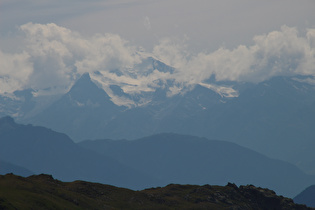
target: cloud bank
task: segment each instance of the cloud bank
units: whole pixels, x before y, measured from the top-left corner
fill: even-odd
[[[252,46],[239,45],[236,49],[221,48],[211,53],[190,54],[184,40],[162,39],[159,44],[155,46],[152,52],[146,52],[139,46],[134,46],[116,34],[99,34],[89,37],[85,37],[78,33],[52,23],[48,24],[41,24],[27,23],[20,27],[26,44],[20,47],[21,51],[13,54],[0,51],[0,93],[9,93],[19,89],[32,88],[38,90],[48,88],[64,91],[68,90],[75,81],[85,72],[93,73],[98,71],[101,76],[100,82],[104,86],[114,84],[120,85],[125,91],[131,93],[145,91],[151,91],[161,85],[160,81],[172,80],[177,85],[171,88],[177,93],[183,87],[203,83],[213,75],[217,81],[233,81],[260,82],[275,76],[298,75],[315,75],[315,29],[307,29],[305,34],[300,35],[296,28],[284,26],[279,30],[262,35],[254,36]],[[148,57],[152,57],[176,69],[172,72],[162,72],[143,64]]]
[[[211,53],[200,53],[187,59],[179,52],[183,52],[175,45],[161,43],[163,50],[160,49],[154,52],[158,58],[172,65],[176,66],[177,72],[176,79],[184,83],[190,83],[194,84],[202,82],[214,74],[217,81],[233,81],[260,82],[268,79],[274,76],[286,76],[299,74],[306,75],[315,75],[315,69],[314,65],[315,59],[315,49],[314,45],[315,29],[308,29],[305,37],[299,35],[298,31],[294,28],[284,26],[278,31],[274,31],[264,35],[254,36],[254,45],[248,46],[240,45],[236,48],[231,50],[229,49],[221,48]],[[156,47],[161,49],[161,46]]]

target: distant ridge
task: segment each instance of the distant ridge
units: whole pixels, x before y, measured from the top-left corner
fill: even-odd
[[[281,195],[292,197],[315,182],[315,177],[305,174],[293,165],[286,162],[269,158],[254,151],[230,142],[218,141],[187,135],[182,135],[171,133],[167,133],[150,136],[136,140],[107,140],[85,141],[79,144],[74,143],[67,135],[39,126],[17,124],[11,119],[7,117],[0,120],[0,159],[28,169],[37,174],[42,173],[53,174],[54,177],[63,181],[83,180],[107,184],[139,190],[149,187],[164,186],[169,183],[184,184],[195,184],[199,185],[208,184],[221,185],[231,182],[241,185],[252,184],[258,186],[272,189]]]
[[[23,167],[18,166],[7,162],[5,161],[0,160],[0,175],[4,175],[8,173],[13,173],[20,176],[29,176],[33,174],[35,174],[34,173],[27,169]]]
[[[314,76],[277,76],[256,84],[252,83],[232,82],[217,82],[214,77],[195,85],[183,88],[180,84],[175,84],[173,80],[157,80],[153,86],[142,91],[133,92],[133,86],[113,83],[104,75],[98,72],[83,74],[66,94],[47,100],[51,97],[39,99],[35,94],[28,105],[20,98],[16,99],[0,96],[0,117],[4,114],[13,116],[20,122],[44,126],[67,134],[76,142],[88,139],[99,139],[103,138],[116,139],[136,139],[160,133],[171,132],[182,134],[186,134],[233,142],[264,154],[270,157],[287,161],[294,164],[308,174],[315,174],[315,153],[313,152],[315,131],[314,127],[315,121],[315,84],[310,82],[314,80]],[[169,72],[173,70],[159,62],[148,59],[141,68],[144,74],[149,70],[163,72]],[[22,114],[29,109],[22,109],[22,105],[29,108],[34,101],[37,105],[31,113]],[[30,94],[22,91],[23,98],[28,98]],[[42,103],[46,101],[54,101],[54,103]],[[116,105],[113,101],[120,101]],[[20,110],[24,111],[21,115]]]
[[[211,140],[194,136],[169,133],[163,133],[134,140],[103,140],[85,141],[78,143],[79,146],[97,153],[109,156],[124,164],[155,177],[168,183],[187,184],[215,184],[222,185],[228,182],[233,182],[237,184],[252,184],[263,187],[271,188],[281,195],[292,197],[309,185],[315,183],[315,176],[310,176],[305,174],[295,166],[286,162],[269,158],[261,154],[254,151],[230,142]]]
[[[294,202],[300,204],[304,204],[310,207],[314,207],[315,209],[315,185],[312,185],[304,190],[299,194],[295,197],[294,198]]]
[[[26,168],[37,174],[40,173],[47,173],[52,174],[57,178],[64,181],[71,181],[79,179],[112,184],[118,186],[122,186],[134,189],[142,189],[146,187],[156,186],[158,181],[154,178],[152,178],[145,174],[120,163],[117,161],[105,155],[100,155],[80,147],[71,140],[67,135],[53,131],[44,127],[28,125],[23,125],[15,123],[11,117],[0,118],[0,160]]]

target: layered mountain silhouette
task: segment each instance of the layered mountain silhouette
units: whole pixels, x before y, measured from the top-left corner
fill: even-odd
[[[29,118],[20,118],[19,122],[45,126],[68,135],[77,142],[87,139],[134,139],[159,133],[170,132],[192,135],[233,142],[255,150],[271,157],[291,162],[308,173],[315,173],[314,161],[315,155],[312,148],[315,148],[315,143],[312,139],[315,135],[315,109],[315,86],[306,82],[309,77],[275,77],[257,84],[230,82],[219,82],[215,83],[215,79],[207,81],[210,85],[197,85],[186,89],[180,94],[169,97],[168,93],[173,81],[167,81],[150,93],[127,94],[117,85],[109,86],[114,94],[136,101],[145,98],[149,102],[144,105],[133,107],[118,106],[100,86],[91,80],[89,74],[84,74],[74,85],[69,92],[42,111]],[[155,64],[161,71],[172,71],[171,67],[157,63]],[[154,61],[147,61],[151,66]],[[236,91],[232,94],[228,92]]]
[[[315,134],[314,123],[315,115],[314,109],[315,101],[315,91],[314,86],[296,81],[291,78],[279,77],[250,87],[242,91],[239,97],[233,98],[223,98],[217,93],[209,89],[197,85],[194,90],[182,96],[173,97],[163,103],[156,103],[143,107],[127,110],[120,116],[114,119],[105,128],[107,138],[125,138],[130,139],[162,132],[173,132],[208,137],[206,138],[225,140],[237,143],[251,148],[272,157],[288,160],[297,164],[302,168],[311,172],[312,163],[307,161],[314,160],[314,158],[307,148],[315,148],[313,137]]]
[[[67,93],[60,95],[38,94],[44,90],[18,90],[11,94],[0,94],[0,116],[11,116],[21,123],[42,126],[67,134],[76,142],[88,139],[136,139],[160,133],[170,132],[222,140],[236,143],[264,154],[270,157],[287,161],[294,164],[307,173],[315,175],[315,144],[314,140],[315,132],[315,88],[313,76],[287,76],[275,77],[257,84],[225,81],[217,82],[214,75],[202,83],[193,85],[176,84],[174,80],[158,78],[150,87],[151,91],[126,91],[123,83],[105,83],[111,79],[105,77],[99,72],[95,72],[90,75],[86,73],[81,76]],[[129,70],[116,69],[112,73],[119,77],[126,74],[133,79],[150,74],[157,71],[161,73],[175,73],[175,69],[153,58],[149,57]],[[123,105],[119,106],[113,95],[130,101],[129,105]],[[170,96],[170,92],[175,89],[180,89],[180,93]]]
[[[120,163],[112,158],[83,149],[74,143],[69,137],[64,134],[56,132],[46,128],[29,125],[24,125],[16,124],[11,117],[0,118],[0,159],[26,168],[35,173],[47,173],[52,174],[57,178],[66,181],[72,181],[78,179],[96,182],[109,183],[118,186],[122,186],[134,189],[141,189],[145,187],[155,186],[161,182],[145,174]]]
[[[221,141],[216,141],[187,135],[169,134],[161,134],[130,141],[126,140],[103,140],[85,141],[78,143],[81,146],[101,154],[105,154],[131,167],[162,180],[166,180],[170,183],[189,184],[216,184],[223,185],[229,182],[234,182],[238,184],[253,184],[259,186],[271,188],[280,194],[288,196],[294,196],[304,186],[315,181],[313,176],[306,175],[293,165],[282,161],[272,159],[253,151],[232,143]]]
[[[0,159],[28,169],[35,173],[46,173],[51,174],[55,177],[64,181],[83,180],[97,182],[135,189],[142,189],[146,187],[164,186],[171,183],[180,184],[215,184],[224,185],[228,182],[233,182],[237,184],[254,184],[261,187],[267,187],[282,195],[292,197],[315,182],[315,177],[307,175],[291,164],[281,161],[272,159],[246,148],[230,142],[217,141],[186,135],[170,134],[162,134],[151,136],[136,140],[104,140],[86,141],[76,144],[66,135],[46,128],[37,126],[16,124],[11,117],[0,118]]]

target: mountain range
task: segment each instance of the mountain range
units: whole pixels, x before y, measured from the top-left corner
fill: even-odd
[[[102,140],[84,141],[80,143],[74,143],[67,135],[39,126],[17,124],[11,117],[0,118],[0,159],[25,168],[36,174],[45,173],[50,174],[63,181],[83,180],[113,185],[137,190],[151,187],[164,186],[171,183],[180,184],[195,184],[202,185],[206,184],[223,185],[231,181],[237,184],[251,184],[272,189],[281,195],[292,197],[307,187],[315,183],[315,177],[304,173],[295,166],[286,162],[269,158],[254,151],[230,142],[210,140],[198,137],[168,133],[150,136],[136,140]]]
[[[172,79],[157,78],[148,88],[134,89],[139,84],[133,84],[126,79],[119,83],[110,78],[100,71],[82,75],[65,94],[58,95],[49,93],[50,90],[37,90],[29,89],[16,91],[11,94],[0,94],[0,116],[11,116],[19,123],[43,126],[68,135],[72,139],[76,142],[97,139],[126,139],[131,140],[162,133],[176,133],[232,142],[251,149],[270,157],[292,163],[308,174],[315,174],[315,139],[315,89],[314,76],[279,76],[257,83],[252,83],[224,81],[216,81],[215,76],[201,83],[193,85],[178,84]],[[166,74],[177,70],[153,58],[148,58],[129,71],[129,79],[136,80],[140,77],[155,72]],[[110,73],[118,78],[127,72],[118,69]],[[137,70],[137,74],[132,73]]]
[[[76,82],[68,92],[63,95],[39,95],[38,91],[32,90],[16,91],[12,96],[4,95],[0,96],[0,116],[12,116],[19,122],[47,127],[70,136],[76,142],[89,139],[134,139],[160,133],[170,132],[197,136],[233,142],[252,149],[271,157],[291,162],[309,174],[315,174],[315,156],[313,152],[315,131],[315,86],[313,82],[314,78],[310,76],[299,76],[275,77],[257,84],[236,82],[217,82],[214,76],[203,83],[192,86],[182,87],[181,91],[177,94],[170,95],[170,90],[176,89],[178,84],[171,80],[156,80],[156,86],[149,91],[129,92],[123,84],[113,84],[100,73],[96,72],[90,74],[86,73]],[[143,74],[152,71],[169,72],[175,69],[151,58],[145,61],[139,68],[145,66],[147,71],[143,70]],[[120,75],[118,69],[116,74]]]
[[[125,140],[104,140],[84,141],[77,144],[82,147],[103,155],[105,154],[113,158],[126,165],[155,177],[160,180],[167,180],[166,183],[189,184],[214,184],[223,185],[229,182],[233,182],[237,184],[252,184],[272,189],[282,195],[291,196],[302,190],[299,186],[307,186],[315,181],[314,176],[306,175],[295,166],[286,162],[268,158],[268,157],[233,143],[221,141],[210,140],[198,137],[168,133],[155,135],[131,141]]]
[[[154,179],[143,173],[137,171],[109,157],[103,155],[99,155],[93,152],[83,149],[74,143],[69,137],[64,134],[56,132],[46,128],[37,126],[16,124],[11,117],[5,117],[0,119],[0,159],[25,168],[36,174],[41,173],[46,173],[53,174],[55,177],[64,181],[72,181],[77,179],[86,180],[97,182],[108,183],[118,186],[122,186],[135,189],[141,189],[145,187],[154,186],[158,184],[158,180]]]

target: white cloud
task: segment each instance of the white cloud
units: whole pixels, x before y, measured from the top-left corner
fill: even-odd
[[[27,43],[25,50],[29,55],[29,59],[34,68],[31,75],[28,75],[28,79],[33,89],[41,89],[49,87],[62,86],[66,89],[82,74],[86,72],[105,71],[116,69],[125,69],[140,62],[140,58],[135,49],[119,36],[112,34],[98,34],[92,37],[84,38],[79,34],[68,29],[54,24],[38,24],[28,23],[20,27],[25,34],[25,39]]]
[[[157,57],[168,64],[175,66],[177,69],[173,78],[177,80],[179,83],[194,84],[200,83],[214,75],[217,81],[235,81],[258,82],[268,79],[274,76],[285,76],[299,74],[304,74],[315,75],[315,49],[314,45],[315,35],[314,29],[309,29],[306,36],[299,36],[297,29],[284,26],[278,31],[274,31],[267,34],[254,37],[254,44],[250,46],[239,45],[237,48],[231,50],[229,49],[221,48],[211,53],[201,53],[191,56],[187,56],[187,51],[181,49],[181,46],[177,46],[164,41],[158,46],[156,46],[153,52]]]
[[[104,69],[108,70],[123,69],[127,67],[131,67],[141,61],[139,56],[137,55],[134,47],[126,45],[128,42],[122,39],[120,36],[111,34],[107,34],[103,35],[97,35],[86,41],[89,45],[88,48],[84,48],[85,55],[84,59],[78,60],[75,65],[80,73],[97,71],[98,70],[104,70]]]
[[[173,67],[177,69],[181,68],[186,65],[188,61],[188,57],[189,53],[187,51],[187,47],[183,41],[177,40],[172,40],[169,38],[165,38],[160,40],[160,43],[153,48],[153,54],[156,59],[160,60],[165,63],[165,64]]]
[[[13,54],[5,53],[0,50],[0,92],[1,94],[6,93],[11,93],[16,90],[21,89],[28,84],[29,80],[28,79],[29,75],[32,73],[33,69],[32,63],[29,60],[30,57],[28,53],[24,52],[19,54]]]
[[[85,37],[78,33],[52,23],[48,24],[38,24],[28,23],[20,27],[25,36],[26,46],[21,46],[22,53],[7,53],[0,51],[0,81],[1,93],[29,87],[36,89],[52,88],[62,87],[61,90],[67,90],[79,76],[86,72],[100,71],[104,78],[99,82],[105,89],[114,84],[120,85],[125,92],[132,93],[138,93],[142,91],[152,91],[167,80],[175,81],[175,86],[170,88],[169,95],[178,94],[184,86],[191,86],[204,82],[214,74],[217,80],[259,82],[275,76],[284,75],[306,74],[315,75],[315,29],[308,29],[305,35],[300,35],[296,28],[284,26],[279,30],[254,37],[252,46],[240,45],[234,49],[221,48],[211,53],[202,52],[197,54],[190,54],[186,45],[187,37],[182,40],[166,38],[162,39],[159,44],[154,47],[152,52],[141,52],[141,48],[132,45],[118,35],[112,34],[98,34],[89,37]],[[141,69],[148,66],[144,59],[151,56],[175,68],[174,72],[161,72],[155,69]],[[119,70],[119,74],[113,72]]]

